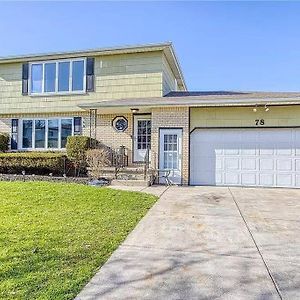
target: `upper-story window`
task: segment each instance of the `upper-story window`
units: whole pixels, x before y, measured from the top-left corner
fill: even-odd
[[[70,60],[63,60],[32,63],[30,63],[30,77],[29,94],[36,94],[75,93],[86,92],[86,76],[85,72],[86,68],[86,59],[72,59]]]

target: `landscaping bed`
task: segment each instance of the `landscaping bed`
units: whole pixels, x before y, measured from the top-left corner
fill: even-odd
[[[99,268],[126,237],[155,202],[157,198],[151,195],[139,193],[113,190],[108,188],[98,188],[74,184],[39,182],[0,182],[0,282],[0,299],[73,299]]]

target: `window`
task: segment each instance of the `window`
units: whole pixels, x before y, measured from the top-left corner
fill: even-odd
[[[86,81],[85,77],[86,59],[74,59],[70,60],[65,60],[44,62],[32,63],[30,65],[30,94],[43,94],[72,93],[85,92]]]
[[[66,147],[67,139],[68,136],[72,135],[72,126],[73,120],[71,119],[64,119],[62,120],[61,121],[61,148],[65,148]]]
[[[27,119],[22,121],[22,144],[21,149],[64,149],[66,146],[68,136],[73,135],[73,118],[64,118],[60,119],[54,118],[52,119],[37,119],[29,120]]]
[[[31,148],[32,146],[32,135],[33,131],[32,124],[32,120],[23,120],[23,138],[22,140],[23,148]]]
[[[31,92],[34,93],[41,93],[42,91],[43,72],[43,65],[41,64],[33,64],[31,70]]]
[[[138,137],[137,145],[137,149],[150,149],[151,143],[151,120],[138,120],[137,127],[137,139]]]
[[[59,120],[57,119],[51,119],[53,120],[48,120],[48,148],[58,148],[59,129]]]
[[[82,61],[75,61],[73,62],[72,75],[72,90],[75,91],[79,91],[83,90],[83,82],[82,77],[84,73],[84,62]]]
[[[58,87],[58,91],[60,92],[65,91],[69,91],[69,87],[70,67],[70,62],[60,62],[58,72],[59,70]]]
[[[45,148],[45,120],[35,120],[35,148]]]
[[[44,66],[45,70],[44,75],[44,83],[45,87],[44,88],[45,92],[55,92],[56,71],[56,64],[54,63],[46,63]]]

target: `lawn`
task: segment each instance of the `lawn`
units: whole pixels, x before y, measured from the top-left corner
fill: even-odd
[[[108,188],[98,188],[81,185],[71,184],[32,182],[0,182],[0,299],[73,299],[106,260],[131,231],[154,203],[157,198],[146,194],[113,190]]]

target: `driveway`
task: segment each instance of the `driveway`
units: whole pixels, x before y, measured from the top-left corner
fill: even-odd
[[[278,189],[210,187],[172,187],[168,189],[159,186],[145,189],[143,191],[161,195],[159,200],[79,295],[76,299],[248,299],[300,299],[300,190]]]

